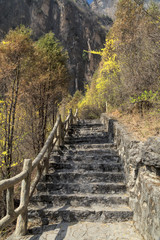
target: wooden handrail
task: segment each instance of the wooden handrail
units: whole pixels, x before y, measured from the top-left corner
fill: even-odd
[[[13,186],[14,185],[15,185],[23,180],[27,175],[27,171],[23,172],[22,172],[15,176],[9,179],[7,179],[0,181],[0,192],[9,188]]]
[[[40,152],[34,160],[32,164],[32,169],[34,169],[39,163],[42,159],[46,151],[53,140],[54,136],[60,121],[60,115],[59,115],[55,124],[51,132],[44,145]]]
[[[27,228],[27,217],[28,213],[27,209],[29,201],[32,196],[37,185],[44,171],[45,175],[48,171],[50,153],[55,146],[58,147],[62,146],[64,142],[64,138],[70,126],[78,120],[78,113],[77,109],[75,115],[72,114],[72,110],[70,110],[69,114],[64,122],[61,121],[61,117],[62,116],[58,115],[57,120],[45,143],[43,147],[39,153],[33,161],[29,159],[25,159],[22,172],[12,178],[0,181],[0,192],[7,190],[7,196],[6,200],[7,206],[7,215],[0,220],[0,230],[3,230],[7,225],[11,223],[17,218],[17,222],[16,229],[14,235],[18,236],[22,236],[26,234]],[[21,181],[21,191],[20,204],[18,208],[14,209],[14,186]],[[34,181],[31,186],[31,174],[36,167],[37,169],[37,175]]]
[[[72,114],[72,110],[70,110],[69,114],[66,119],[64,123],[67,123],[69,120]]]

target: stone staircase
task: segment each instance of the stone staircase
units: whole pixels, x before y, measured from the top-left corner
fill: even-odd
[[[98,120],[93,120],[91,121],[86,121],[77,125],[73,125],[72,129],[70,129],[69,135],[65,140],[65,147],[57,152],[53,152],[51,156],[49,174],[43,177],[37,188],[37,193],[33,196],[29,211],[29,219],[30,223],[38,219],[40,224],[45,225],[62,222],[98,222],[103,223],[126,222],[132,219],[133,214],[128,205],[128,196],[126,191],[125,178],[122,164],[115,147],[113,143],[108,143],[108,137],[103,125],[102,126]]]

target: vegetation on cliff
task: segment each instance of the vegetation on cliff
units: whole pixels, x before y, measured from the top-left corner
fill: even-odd
[[[81,117],[89,117],[94,118],[99,117],[101,112],[105,111],[107,101],[108,110],[113,110],[117,109],[118,112],[129,113],[136,111],[143,117],[145,111],[149,112],[153,111],[158,112],[160,100],[160,91],[159,93],[160,85],[160,44],[159,40],[160,32],[160,12],[155,3],[151,3],[149,8],[146,10],[142,2],[138,5],[135,1],[129,0],[121,0],[118,4],[116,16],[116,19],[109,33],[106,38],[106,43],[104,49],[100,52],[91,52],[102,55],[102,60],[98,69],[90,85],[86,87],[86,93],[82,100],[78,104],[80,111]]]

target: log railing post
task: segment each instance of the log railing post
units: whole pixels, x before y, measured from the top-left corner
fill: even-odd
[[[70,109],[71,114],[70,117],[70,127],[73,123],[73,116],[72,109]]]
[[[7,202],[7,215],[8,215],[12,216],[14,212],[14,187],[10,187],[12,188],[7,189],[6,204]]]
[[[43,158],[44,164],[44,174],[48,174],[49,164],[50,151],[49,148],[51,147],[49,147],[46,152],[44,156],[44,160]]]
[[[59,149],[60,146],[62,146],[62,127],[61,114],[60,116],[59,114],[60,118],[59,124],[57,130],[57,135],[58,139],[56,145]]]
[[[42,174],[42,166],[40,162],[37,167],[37,171],[35,179],[30,188],[29,200],[30,200],[33,194],[40,179]]]
[[[17,220],[16,230],[15,231],[15,235],[20,236],[24,236],[26,234],[27,230],[28,214],[27,210],[29,199],[30,186],[31,178],[32,164],[32,160],[28,159],[26,159],[24,160],[23,171],[28,171],[27,177],[22,181],[21,188],[20,206],[24,207],[24,211],[19,216]]]
[[[78,110],[77,108],[74,116],[74,123],[75,125],[78,121]]]
[[[59,146],[62,146],[63,144],[63,142],[62,137],[63,137],[62,134],[63,136],[62,131],[63,127],[62,129],[63,126],[62,125],[61,115],[60,117],[60,121],[58,130],[59,132],[58,131],[59,139]]]
[[[66,129],[68,132],[69,126],[69,119],[66,123]]]
[[[64,127],[64,123],[62,121],[61,126],[61,146],[64,146],[64,138],[65,134],[64,131],[65,131]]]

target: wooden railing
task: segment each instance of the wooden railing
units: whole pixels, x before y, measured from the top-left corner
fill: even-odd
[[[2,230],[8,226],[11,223],[17,219],[16,229],[14,235],[18,236],[22,236],[26,234],[27,230],[27,223],[28,209],[27,211],[29,201],[32,196],[37,185],[42,175],[48,173],[49,163],[49,159],[51,151],[55,147],[57,148],[64,145],[64,138],[69,128],[72,124],[77,122],[78,118],[77,113],[77,109],[74,116],[71,109],[70,112],[64,124],[61,120],[61,116],[59,115],[55,124],[49,136],[40,152],[34,160],[28,159],[24,159],[23,169],[21,173],[9,179],[4,180],[0,181],[0,192],[7,190],[6,205],[7,209],[6,212],[6,216],[0,220],[0,230]],[[14,209],[14,186],[22,181],[21,185],[20,204],[18,208]],[[36,175],[35,179],[31,185],[31,177],[32,173],[35,168],[37,168]]]

